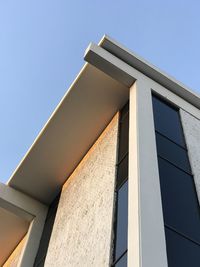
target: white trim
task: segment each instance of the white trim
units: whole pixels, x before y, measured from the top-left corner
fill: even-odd
[[[2,183],[0,183],[0,204],[1,206],[1,201],[3,201],[7,202],[7,208],[4,206],[3,208],[10,209],[9,206],[10,203],[13,207],[11,211],[17,215],[21,216],[22,215],[18,214],[18,209],[20,209],[24,210],[25,214],[26,212],[28,217],[25,218],[25,219],[29,217],[29,215],[31,219],[38,214],[42,213],[40,212],[47,209],[47,206],[38,201],[23,193],[9,186]]]
[[[85,59],[91,64],[100,69],[104,72],[109,75],[123,84],[129,85],[129,88],[133,84],[135,80],[147,80],[148,84],[151,89],[170,101],[174,103],[181,108],[199,119],[200,119],[200,110],[191,102],[189,98],[187,100],[183,98],[179,92],[179,95],[172,91],[173,90],[168,89],[154,80],[150,78],[135,68],[128,65],[126,61],[122,61],[121,57],[116,57],[116,54],[112,54],[107,51],[101,47],[94,44],[90,44],[86,51],[85,55]],[[104,40],[100,43],[103,48],[107,41],[103,39]],[[183,89],[188,91],[192,96],[199,97],[192,93],[187,88]],[[199,107],[200,105],[200,98],[198,98]],[[105,42],[104,46],[102,44]],[[107,35],[105,38],[108,38]],[[172,81],[175,83],[175,80]]]
[[[140,240],[139,231],[140,233],[139,224],[139,176],[138,171],[139,171],[137,151],[138,151],[138,147],[137,138],[138,140],[137,131],[137,106],[136,81],[130,89],[129,110],[129,137],[130,135],[129,142],[129,166],[128,171],[129,169],[128,180],[128,267],[134,266],[136,267],[140,267]]]
[[[122,61],[126,63],[130,66],[134,68],[142,73],[147,77],[148,77],[156,82],[157,82],[163,86],[187,101],[198,108],[200,108],[200,95],[194,92],[183,84],[164,72],[159,69],[155,66],[145,60],[120,44],[119,43],[108,36],[105,35],[100,42],[100,46]]]
[[[127,64],[104,49],[100,47],[93,43],[91,43],[88,47],[85,52],[84,59],[91,64],[104,72],[124,85],[128,87],[132,85],[135,80],[129,73],[128,69],[131,67],[127,65]]]
[[[162,208],[160,186],[157,159],[154,125],[150,85],[147,80],[138,79],[130,89],[130,122],[129,145],[129,216],[128,229],[129,233],[128,240],[128,266],[145,267],[167,267],[167,259]],[[138,242],[138,234],[139,236],[139,245]],[[137,227],[134,229],[130,229],[133,227]],[[140,251],[138,253],[138,247]]]

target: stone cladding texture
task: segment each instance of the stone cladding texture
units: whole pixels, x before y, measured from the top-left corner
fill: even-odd
[[[118,120],[119,116],[117,113],[110,123],[82,160],[75,170],[66,182],[63,187],[54,225],[45,262],[45,267],[109,267],[112,239],[114,200],[114,193],[116,169],[118,129]]]
[[[180,110],[181,119],[184,133],[187,147],[188,149],[188,153],[191,167],[193,175],[194,175],[194,180],[196,187],[198,198],[200,203],[200,120],[183,110]]]

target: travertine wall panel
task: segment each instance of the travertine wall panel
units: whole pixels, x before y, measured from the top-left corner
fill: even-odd
[[[51,238],[45,263],[45,267],[65,267],[63,266],[72,267],[109,267],[110,252],[113,212],[115,177],[116,165],[117,144],[118,124],[118,113],[86,155],[73,173],[63,187]]]
[[[194,175],[194,179],[196,187],[199,200],[200,202],[200,120],[188,113],[183,110],[180,110],[181,119],[183,127],[186,143],[188,149],[188,153],[192,170],[192,171]]]
[[[4,264],[3,267],[17,267],[22,251],[26,240],[26,235],[17,246],[10,256]]]

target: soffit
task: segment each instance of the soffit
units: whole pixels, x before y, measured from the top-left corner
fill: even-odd
[[[4,209],[0,207],[0,266],[4,265],[3,264],[7,259],[15,248],[25,235],[27,233],[29,225],[29,222]]]
[[[123,106],[128,99],[129,89],[92,65],[86,64],[57,108],[16,170],[8,182],[9,185],[23,192],[44,203],[49,204],[57,194],[63,184],[101,133],[117,111]]]

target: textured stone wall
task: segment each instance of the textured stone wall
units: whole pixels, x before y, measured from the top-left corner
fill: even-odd
[[[17,267],[22,251],[26,240],[26,235],[20,242],[10,256],[4,264],[3,267]]]
[[[198,197],[200,203],[200,120],[188,113],[181,109],[180,113],[186,142],[188,150],[188,153],[192,170],[192,171],[194,175],[194,179],[197,191]]]
[[[118,114],[117,114],[86,155],[73,173],[64,185],[63,188],[52,233],[45,263],[45,267],[105,267],[109,266],[113,214],[114,192],[116,164],[118,124]]]

